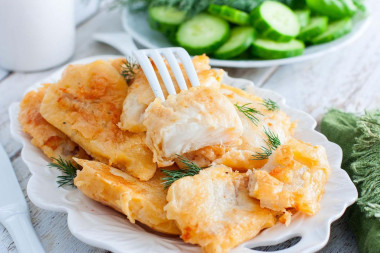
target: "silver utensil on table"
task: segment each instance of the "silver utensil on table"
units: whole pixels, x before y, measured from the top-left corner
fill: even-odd
[[[12,237],[19,253],[38,253],[45,252],[35,231],[32,225],[27,204],[18,182],[13,168],[7,154],[2,146],[0,144],[0,217],[0,221],[8,231]]]

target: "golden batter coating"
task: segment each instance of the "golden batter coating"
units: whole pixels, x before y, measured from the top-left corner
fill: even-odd
[[[73,156],[78,158],[89,159],[89,157],[81,147],[69,139],[66,135],[46,121],[40,114],[40,106],[46,90],[50,84],[45,84],[36,91],[31,91],[26,94],[20,104],[20,110],[18,118],[24,132],[31,136],[31,143],[42,150],[47,157],[56,159],[61,158],[65,160],[71,160]]]
[[[272,209],[272,210],[285,212],[287,208],[293,208],[309,215],[313,215],[318,211],[320,206],[319,202],[323,195],[325,186],[330,172],[330,168],[327,159],[325,149],[320,146],[313,146],[295,139],[290,139],[288,143],[279,147],[273,154],[266,165],[260,170],[253,171],[250,176],[249,191],[250,196],[259,199],[261,207]]]
[[[167,203],[166,198],[166,194],[167,190],[164,189],[161,179],[164,175],[158,171],[151,180],[143,182],[137,179],[120,170],[96,161],[92,161],[77,159],[74,160],[84,168],[78,172],[74,182],[78,189],[88,197],[112,208],[126,215],[131,222],[135,223],[136,220],[159,232],[170,234],[179,234],[180,232],[175,223],[167,219],[164,207]]]
[[[226,252],[243,242],[256,236],[262,229],[270,227],[274,225],[276,221],[275,215],[268,209],[261,208],[259,202],[248,195],[248,176],[242,173],[234,172],[228,167],[222,165],[218,165],[202,170],[199,174],[192,177],[185,177],[176,181],[170,186],[167,197],[168,203],[165,208],[167,212],[167,217],[176,221],[178,226],[182,233],[181,236],[185,242],[201,245],[203,251],[207,253],[215,252],[216,253]]]
[[[81,65],[69,65],[66,69],[60,81],[50,86],[47,90],[40,109],[42,116],[50,123],[70,137],[73,141],[77,143],[89,154],[97,160],[119,168],[142,180],[148,180],[153,177],[156,170],[156,165],[152,162],[153,157],[152,153],[145,143],[145,133],[140,133],[136,134],[123,131],[117,126],[121,116],[123,102],[127,94],[128,87],[124,79],[111,63],[105,61],[99,60],[89,64]]]
[[[270,110],[264,105],[265,101],[263,98],[234,87],[226,85],[221,85],[220,91],[231,103],[235,105],[235,110],[237,111],[243,126],[243,131],[241,137],[241,144],[230,147],[223,145],[209,146],[183,155],[194,161],[201,166],[207,166],[212,163],[223,164],[234,169],[243,172],[253,169],[261,168],[267,161],[267,159],[260,160],[256,160],[251,156],[261,151],[262,147],[268,146],[266,142],[268,138],[265,133],[265,130],[269,130],[275,134],[283,144],[292,136],[295,123],[290,120],[289,116],[279,109],[275,110]],[[257,119],[256,123],[251,121],[245,114],[238,110],[237,106],[245,106],[245,108],[252,108],[258,112],[253,114]]]
[[[144,113],[150,103],[154,101],[155,97],[147,79],[143,71],[139,69],[136,74],[135,79],[129,88],[128,95],[124,101],[123,112],[121,116],[121,121],[119,125],[121,129],[136,132],[142,132],[146,131],[146,127],[143,125]],[[204,86],[208,86],[219,87],[221,78],[222,78],[224,71],[212,69],[209,64],[209,58],[204,55],[200,56],[195,56],[193,59],[193,63],[201,85]],[[153,64],[157,76],[165,97],[168,95],[167,91],[157,69]],[[173,73],[169,71],[177,92],[178,94],[180,91]],[[186,74],[184,74],[188,88],[192,87]]]

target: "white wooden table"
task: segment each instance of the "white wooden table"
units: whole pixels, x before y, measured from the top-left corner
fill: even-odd
[[[286,98],[288,105],[308,112],[319,121],[328,108],[335,107],[345,110],[360,112],[367,108],[380,107],[380,34],[379,30],[380,20],[380,1],[371,1],[372,22],[371,26],[362,38],[349,46],[343,51],[338,52],[310,61],[279,67],[263,77],[263,70],[247,69],[226,69],[232,77],[246,78],[254,81],[260,86],[276,91]],[[43,210],[33,205],[28,198],[26,192],[26,187],[30,174],[26,166],[20,158],[20,151],[21,145],[13,140],[10,136],[8,110],[9,105],[13,102],[20,101],[25,90],[28,86],[52,73],[55,69],[32,73],[12,73],[0,83],[0,142],[5,148],[11,160],[24,193],[28,201],[33,224],[47,252],[104,252],[104,250],[91,247],[81,242],[70,234],[66,221],[66,214]],[[119,54],[113,48],[93,41],[92,34],[96,32],[117,32],[122,31],[120,19],[120,14],[116,11],[101,10],[97,15],[79,26],[77,30],[76,49],[74,56],[71,60],[102,54]],[[358,252],[357,244],[353,235],[344,217],[333,223],[329,243],[319,252]],[[0,225],[0,253],[17,251],[12,240],[4,227]]]

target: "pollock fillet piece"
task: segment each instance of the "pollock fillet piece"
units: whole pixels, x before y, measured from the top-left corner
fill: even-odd
[[[153,152],[154,156],[154,161],[161,167],[172,165],[177,154],[181,154],[199,149],[207,146],[218,145],[228,146],[239,145],[243,129],[241,121],[234,107],[225,96],[220,93],[219,89],[210,87],[201,86],[199,87],[194,87],[175,95],[171,95],[163,102],[157,98],[154,102],[150,104],[145,113],[144,124],[147,130],[146,139],[146,143]]]
[[[154,101],[155,97],[153,92],[145,75],[141,69],[139,69],[133,82],[130,86],[128,93],[123,106],[123,112],[121,116],[121,121],[119,125],[121,129],[133,132],[143,132],[147,130],[143,123],[144,113],[150,103]],[[219,87],[221,78],[222,78],[224,71],[222,70],[212,70],[209,64],[209,58],[204,55],[200,56],[195,56],[193,59],[193,63],[199,79],[201,86],[210,86]],[[153,64],[157,76],[165,97],[168,95],[168,94],[158,71]],[[178,94],[180,91],[173,73],[168,69]],[[186,83],[190,89],[191,86],[186,74],[184,74]]]
[[[50,158],[54,158],[58,159],[60,157],[65,160],[71,160],[73,156],[78,158],[89,159],[89,157],[81,147],[69,139],[66,135],[46,121],[40,114],[40,106],[46,90],[50,84],[45,84],[36,91],[31,91],[26,94],[20,104],[20,112],[18,118],[23,130],[32,137],[31,143],[42,150],[45,155]]]
[[[137,179],[120,170],[96,161],[92,161],[77,159],[74,160],[84,168],[78,172],[74,182],[78,189],[88,197],[112,208],[126,215],[132,224],[138,221],[159,232],[170,234],[179,234],[180,232],[174,221],[168,220],[165,213],[164,208],[166,204],[166,191],[160,178],[164,176],[159,172],[149,181],[144,182]]]
[[[243,172],[253,169],[261,168],[268,160],[254,160],[252,156],[257,152],[261,152],[262,148],[267,146],[268,138],[265,133],[265,130],[269,130],[277,136],[283,144],[292,136],[295,123],[290,120],[289,116],[280,110],[269,110],[264,104],[264,99],[260,97],[237,88],[226,85],[221,85],[220,90],[223,95],[234,105],[242,123],[243,131],[241,138],[242,141],[240,145],[235,145],[231,147],[227,147],[218,145],[209,146],[183,155],[203,167],[208,166],[212,163],[217,164],[223,164],[234,169]],[[257,122],[252,122],[246,115],[237,109],[236,105],[254,109],[259,113],[252,114],[257,118]]]
[[[153,177],[156,170],[156,166],[153,162],[153,155],[145,143],[145,133],[140,133],[136,134],[123,131],[117,126],[121,116],[123,102],[127,94],[128,86],[123,78],[112,64],[113,63],[100,60],[84,65],[69,65],[66,69],[60,81],[50,86],[47,90],[40,109],[42,116],[50,123],[70,137],[73,141],[77,143],[89,154],[97,160],[101,161],[107,164],[115,166],[142,180],[148,180]]]
[[[262,229],[270,227],[274,225],[276,221],[275,215],[268,209],[261,208],[258,201],[249,197],[247,188],[248,182],[248,176],[242,173],[234,172],[229,168],[221,165],[202,170],[199,174],[192,177],[185,177],[176,181],[170,186],[167,197],[168,203],[165,208],[168,218],[175,220],[181,232],[182,239],[186,242],[200,245],[205,253],[214,253],[226,252],[243,242],[256,236]]]
[[[267,164],[261,170],[252,171],[249,183],[249,195],[260,200],[260,206],[274,210],[284,212],[286,208],[293,208],[309,215],[314,215],[320,208],[319,202],[323,195],[326,182],[330,173],[330,169],[325,150],[322,146],[313,146],[295,139],[290,139],[288,143],[279,147],[270,157]]]

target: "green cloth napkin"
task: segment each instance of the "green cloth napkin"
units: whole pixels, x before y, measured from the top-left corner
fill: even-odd
[[[346,170],[352,180],[358,189],[359,197],[357,201],[353,206],[349,208],[347,213],[349,220],[349,224],[355,235],[358,241],[359,247],[362,253],[380,253],[380,110],[368,112],[361,116],[350,113],[346,113],[332,108],[323,118],[321,124],[321,131],[329,140],[338,144],[343,149],[343,155],[342,168]]]

